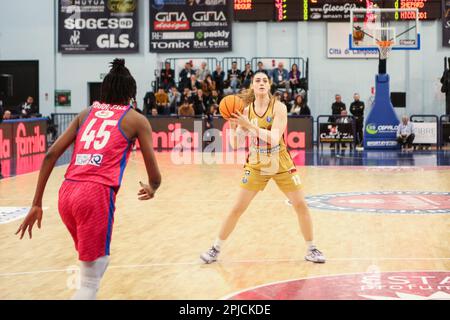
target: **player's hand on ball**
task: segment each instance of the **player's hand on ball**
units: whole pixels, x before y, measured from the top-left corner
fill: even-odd
[[[137,198],[140,200],[149,200],[153,198],[154,198],[155,191],[154,191],[150,185],[144,184],[141,182],[139,182],[142,188],[140,190],[138,194],[139,197]]]
[[[235,112],[237,113],[234,113],[231,115],[230,122],[240,126],[244,129],[247,129],[251,128],[251,123],[246,116],[242,114],[238,111]]]
[[[37,225],[39,229],[41,228],[41,224],[43,213],[43,211],[41,207],[37,206],[33,206],[25,218],[23,222],[20,226],[16,233],[15,232],[16,235],[20,233],[20,239],[22,239],[24,235],[28,228],[28,233],[31,240],[32,237],[32,229],[37,220]]]

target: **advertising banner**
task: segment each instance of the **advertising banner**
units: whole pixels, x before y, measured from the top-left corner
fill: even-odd
[[[225,0],[150,0],[150,52],[223,52],[232,50],[232,31],[231,26],[232,16],[229,1]]]
[[[67,54],[100,53],[134,53],[139,51],[138,0],[93,0],[89,1],[75,0],[59,0],[58,15],[58,51]]]

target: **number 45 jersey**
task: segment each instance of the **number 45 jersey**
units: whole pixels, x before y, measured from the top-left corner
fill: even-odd
[[[96,101],[92,106],[88,115],[82,124],[78,131],[74,147],[73,155],[65,176],[66,180],[97,182],[115,188],[119,189],[132,146],[132,141],[128,139],[120,127],[122,120],[131,107],[129,106],[101,104]]]

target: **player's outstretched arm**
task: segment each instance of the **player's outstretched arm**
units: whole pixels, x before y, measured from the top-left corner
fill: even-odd
[[[43,216],[42,205],[42,200],[44,191],[49,177],[58,159],[64,152],[74,141],[76,137],[78,128],[80,123],[80,119],[84,119],[88,111],[87,109],[78,115],[71,123],[67,129],[53,144],[48,151],[42,163],[35,192],[34,198],[32,203],[32,207],[17,231],[16,235],[20,233],[20,239],[22,239],[26,231],[28,230],[29,237],[32,238],[32,229],[36,221],[38,228],[41,228],[42,214]]]
[[[142,189],[138,192],[139,200],[148,200],[153,198],[156,191],[159,187],[161,183],[161,176],[153,148],[152,133],[152,129],[150,124],[148,120],[143,116],[139,115],[137,122],[137,130],[138,128],[137,136],[140,146],[147,172],[149,184],[147,185],[140,182]]]

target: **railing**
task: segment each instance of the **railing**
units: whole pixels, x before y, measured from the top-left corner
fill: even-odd
[[[54,128],[55,132],[55,136],[51,139],[54,140],[62,134],[68,127],[73,120],[78,114],[76,113],[52,113],[51,116],[51,123],[49,123],[49,128]]]

